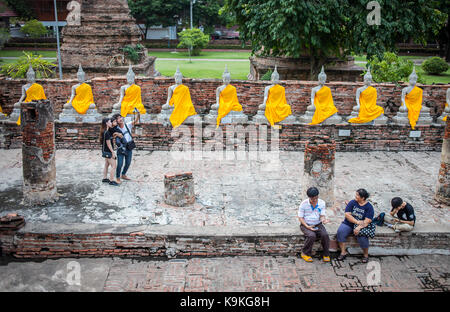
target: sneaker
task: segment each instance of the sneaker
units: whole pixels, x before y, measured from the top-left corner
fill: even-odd
[[[301,258],[307,262],[313,262],[313,260],[310,256],[304,255],[302,252],[301,254]]]
[[[324,256],[323,259],[324,262],[330,262],[330,257],[328,256]]]
[[[109,184],[115,186],[119,186],[119,184],[118,183],[114,181],[110,181]]]

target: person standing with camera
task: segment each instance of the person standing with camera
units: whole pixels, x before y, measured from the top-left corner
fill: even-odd
[[[126,174],[131,164],[132,158],[132,151],[136,146],[132,136],[132,130],[135,125],[139,124],[140,120],[140,113],[135,109],[137,116],[132,122],[126,123],[125,124],[124,119],[120,114],[116,114],[111,117],[117,121],[117,129],[120,130],[126,143],[124,151],[117,151],[117,159],[116,178],[118,183],[122,183],[121,179],[126,180],[131,180]]]

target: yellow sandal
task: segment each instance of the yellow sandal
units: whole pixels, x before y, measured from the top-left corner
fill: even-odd
[[[313,262],[313,259],[309,256],[302,254],[301,253],[301,258],[307,262]]]

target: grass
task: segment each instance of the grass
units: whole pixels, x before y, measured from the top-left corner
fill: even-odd
[[[191,64],[187,61],[180,61],[178,62],[174,61],[158,60],[157,58],[155,67],[163,76],[173,77],[178,65],[184,77],[191,78],[214,78],[221,79],[226,64],[228,66],[228,70],[231,74],[231,79],[246,80],[249,73],[250,66],[250,62],[226,62],[216,61],[212,62],[206,61],[197,61],[193,60]]]
[[[206,51],[202,51],[200,56],[192,56],[191,59],[244,59],[248,60],[251,54],[250,52],[222,52]],[[148,51],[149,55],[158,57],[159,58],[189,58],[188,52],[180,50],[176,52],[154,51]]]
[[[0,50],[0,57],[19,57],[23,55],[23,51],[17,50]],[[33,52],[33,54],[38,54],[43,56],[44,57],[52,58],[56,58],[56,51],[37,51],[27,50],[26,52],[28,53]]]

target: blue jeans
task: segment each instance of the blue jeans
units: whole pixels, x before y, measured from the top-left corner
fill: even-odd
[[[126,150],[125,154],[123,154],[117,153],[117,163],[116,174],[116,178],[120,178],[121,175],[126,175],[127,172],[131,163],[132,157],[132,150]],[[123,171],[122,168],[124,160],[125,158],[125,165],[123,169]],[[121,169],[122,170],[122,174],[121,171]]]
[[[348,236],[350,235],[354,235],[353,232],[353,228],[342,222],[337,231],[336,237],[338,242],[346,242]],[[356,240],[358,241],[360,247],[364,249],[369,247],[369,239],[365,236],[358,236],[360,235],[356,236]]]

